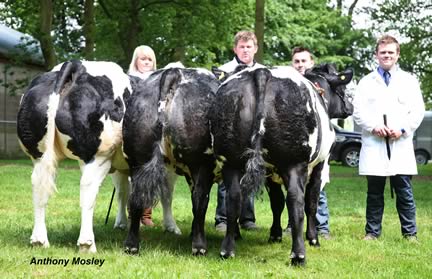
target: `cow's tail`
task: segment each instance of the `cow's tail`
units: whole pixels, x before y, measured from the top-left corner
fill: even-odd
[[[264,160],[262,156],[262,141],[265,131],[264,122],[265,118],[264,111],[264,102],[267,84],[271,77],[270,71],[265,68],[254,70],[254,78],[256,89],[256,103],[255,116],[252,133],[251,142],[251,148],[244,153],[248,159],[246,163],[245,173],[240,182],[243,193],[255,193],[259,192],[264,182],[265,176],[265,169]]]
[[[55,120],[60,100],[60,94],[67,82],[72,81],[72,78],[76,78],[76,74],[81,64],[77,61],[64,63],[57,76],[53,93],[49,96],[47,114],[47,131],[44,140],[44,152],[40,159],[34,160],[34,167],[32,175],[32,184],[37,190],[47,194],[46,197],[47,197],[57,191],[55,181],[57,165],[61,157],[59,149],[56,146],[56,127]]]
[[[180,68],[169,68],[165,70],[164,71],[160,80],[160,95],[159,100],[163,101],[171,93],[175,92],[176,89],[182,77],[181,70]]]
[[[130,199],[131,209],[136,209],[153,207],[164,193],[168,192],[168,185],[167,174],[161,149],[159,142],[156,141],[151,159],[146,163],[133,168],[131,177],[132,181],[132,187],[133,191]]]

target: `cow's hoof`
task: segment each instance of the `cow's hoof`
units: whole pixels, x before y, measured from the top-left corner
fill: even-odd
[[[304,267],[306,263],[305,255],[295,255],[294,252],[291,256],[291,265],[297,267]]]
[[[320,247],[320,243],[319,243],[318,239],[312,239],[310,240],[309,241],[309,245],[313,247],[319,248]]]
[[[282,241],[282,237],[280,236],[270,236],[268,242],[271,243],[281,243]]]
[[[177,235],[181,235],[182,233],[180,229],[176,226],[166,226],[165,228],[165,232],[173,233],[173,234]]]
[[[114,229],[126,230],[128,226],[126,222],[126,224],[122,223],[118,223],[117,225],[117,222],[114,226]]]
[[[48,240],[38,240],[32,239],[31,238],[30,243],[33,247],[38,247],[49,248],[50,244],[49,244]]]
[[[205,256],[207,252],[207,250],[203,248],[197,249],[199,248],[192,248],[192,255],[197,256]]]
[[[223,260],[224,259],[234,258],[235,256],[235,255],[234,251],[226,252],[228,251],[222,251],[220,252],[220,256]]]
[[[82,253],[95,253],[97,252],[96,245],[91,241],[86,242],[88,243],[84,243],[78,244],[79,248],[79,252]]]
[[[138,255],[139,253],[139,248],[137,247],[127,247],[129,246],[125,247],[124,251],[126,254],[133,255]]]

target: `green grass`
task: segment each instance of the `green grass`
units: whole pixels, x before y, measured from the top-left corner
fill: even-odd
[[[267,194],[255,203],[257,220],[260,230],[253,232],[242,231],[243,240],[237,242],[235,259],[221,260],[218,255],[223,236],[213,229],[217,187],[213,187],[206,222],[207,237],[209,242],[209,254],[205,257],[191,257],[191,241],[189,237],[192,217],[191,203],[189,190],[183,178],[179,179],[174,197],[173,210],[183,236],[176,236],[162,232],[161,223],[162,214],[160,204],[154,211],[154,221],[159,225],[154,228],[141,228],[141,252],[139,256],[130,256],[123,253],[123,243],[127,232],[112,229],[117,203],[113,208],[108,225],[103,225],[112,191],[110,177],[105,180],[98,197],[94,220],[94,229],[98,251],[95,255],[79,254],[76,244],[80,228],[79,187],[79,171],[74,162],[66,162],[62,164],[58,175],[57,186],[59,193],[50,198],[47,216],[48,235],[51,247],[47,249],[30,247],[29,240],[33,224],[33,214],[30,178],[32,166],[29,160],[0,161],[0,186],[2,190],[0,201],[0,278],[54,277],[59,278],[342,278],[428,278],[432,273],[432,268],[428,261],[432,255],[432,198],[430,193],[432,185],[432,164],[419,167],[420,175],[413,179],[415,197],[417,204],[417,216],[420,244],[410,243],[402,239],[394,200],[390,199],[389,188],[386,189],[386,205],[383,223],[383,235],[377,242],[363,242],[366,189],[365,178],[357,175],[356,170],[336,165],[331,166],[331,182],[326,189],[331,216],[330,222],[333,240],[321,241],[322,246],[318,249],[307,246],[307,268],[294,268],[289,265],[291,240],[285,237],[281,244],[267,244],[267,238],[272,219]],[[33,257],[39,259],[48,258],[73,260],[74,256],[86,259],[95,258],[105,260],[102,267],[87,265],[73,265],[69,263],[66,267],[50,265],[29,265]],[[282,224],[286,225],[287,219],[285,211]]]

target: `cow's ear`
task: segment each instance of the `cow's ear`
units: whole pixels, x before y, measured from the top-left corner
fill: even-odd
[[[344,72],[336,74],[326,74],[324,75],[328,82],[333,86],[345,85],[349,83],[352,80],[353,76],[353,71],[352,69],[348,69],[344,71]]]
[[[339,83],[345,85],[349,83],[352,80],[354,73],[352,69],[348,69],[343,72],[338,74],[338,79]]]
[[[217,67],[216,66],[212,66],[211,70],[214,75],[215,75],[216,79],[220,80],[224,80],[228,74],[225,72],[221,70]]]

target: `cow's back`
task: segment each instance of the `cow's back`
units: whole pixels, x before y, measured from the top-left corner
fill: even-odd
[[[45,150],[39,145],[46,133],[48,102],[49,96],[53,91],[57,74],[54,72],[48,72],[36,77],[31,83],[22,98],[17,116],[17,134],[23,150],[34,159],[40,158]]]
[[[228,80],[220,87],[217,93],[212,114],[212,130],[215,140],[214,145],[215,153],[219,156],[224,156],[228,163],[237,164],[244,164],[246,159],[244,155],[245,151],[251,147],[251,141],[255,117],[257,98],[257,90],[252,74],[248,71],[244,71],[236,78]]]
[[[159,120],[159,94],[161,71],[157,71],[145,80],[136,80],[133,91],[134,93],[126,100],[126,110],[123,123],[123,131],[124,151],[132,165],[137,165],[150,160],[155,143],[160,141],[162,133],[162,126]]]
[[[124,113],[124,106],[122,95],[130,90],[129,78],[117,64],[109,62],[71,61],[56,66],[52,71],[33,81],[30,88],[25,94],[22,101],[18,121],[18,130],[22,135],[20,139],[26,150],[34,158],[40,157],[47,148],[52,148],[59,158],[64,157],[89,162],[97,155],[111,157],[122,144],[121,129],[121,123]],[[25,126],[32,122],[31,118],[37,116],[42,120],[39,125],[34,125],[30,136]],[[53,135],[50,140],[44,140],[50,121],[52,117],[53,129]],[[28,107],[34,107],[31,111]]]
[[[218,84],[217,80],[208,73],[201,73],[195,70],[187,69],[182,71],[182,81],[180,81],[172,97],[167,103],[163,133],[164,135],[164,142],[170,144],[173,151],[173,155],[176,160],[190,163],[202,159],[201,154],[208,153],[211,148],[210,119],[211,109],[215,100],[215,95]]]
[[[264,148],[268,150],[268,157],[279,165],[284,165],[288,162],[291,164],[301,162],[308,162],[311,151],[309,144],[309,137],[314,131],[317,125],[315,115],[311,109],[311,101],[309,93],[305,86],[296,84],[295,82],[289,79],[281,79],[273,77],[270,83],[270,87],[267,93],[265,101],[266,116],[265,125]]]

